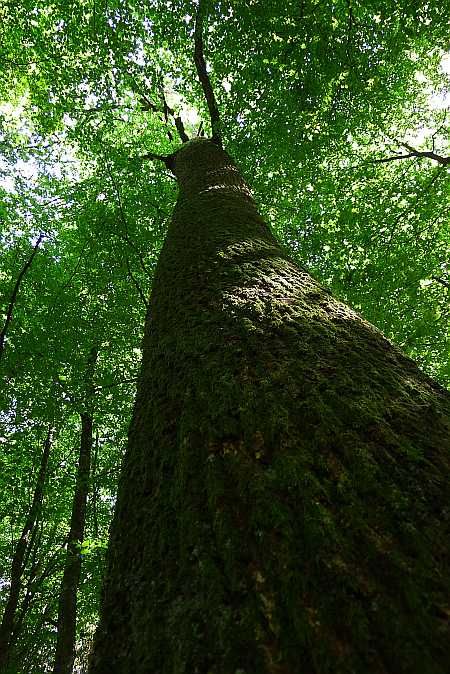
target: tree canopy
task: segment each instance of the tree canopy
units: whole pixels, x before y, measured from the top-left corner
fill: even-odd
[[[11,563],[29,515],[45,442],[51,440],[41,504],[26,538],[15,630],[13,671],[34,673],[51,671],[56,638],[57,600],[63,571],[82,417],[87,411],[93,417],[93,450],[85,535],[80,551],[83,563],[77,619],[77,666],[83,671],[96,621],[104,555],[140,361],[142,329],[154,270],[177,193],[171,170],[151,156],[172,154],[185,138],[218,132],[253,189],[261,211],[290,254],[317,279],[371,322],[445,386],[450,383],[449,338],[450,237],[449,222],[449,20],[447,3],[437,0],[426,3],[361,1],[221,0],[207,2],[203,23],[205,61],[221,117],[212,131],[208,103],[197,75],[194,50],[197,3],[193,0],[133,0],[25,2],[4,2],[0,8],[0,244],[1,248],[0,397],[0,599],[5,606],[11,582]],[[86,372],[93,348],[98,354],[89,382]]]

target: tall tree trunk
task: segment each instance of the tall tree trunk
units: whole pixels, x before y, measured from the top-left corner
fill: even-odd
[[[286,255],[259,215],[247,187],[229,156],[209,141],[196,140],[184,145],[172,159],[181,192],[157,269],[145,337],[142,369],[113,525],[100,625],[89,674],[235,674],[392,673],[443,674],[448,671],[449,607],[449,395],[368,323],[335,299]]]
[[[51,445],[51,429],[49,429],[43,445],[40,465],[33,496],[32,503],[13,556],[11,568],[11,578],[9,592],[0,628],[0,671],[6,668],[10,660],[17,617],[17,613],[22,585],[22,578],[26,563],[26,559],[33,539],[32,534],[38,521],[41,510]]]
[[[73,501],[65,564],[58,603],[57,636],[53,674],[72,674],[75,656],[76,638],[77,596],[81,572],[82,560],[80,549],[83,541],[86,515],[86,507],[89,490],[91,456],[93,441],[93,419],[90,410],[92,402],[92,382],[95,365],[97,358],[97,349],[92,349],[89,357],[87,371],[87,389],[85,411],[80,414],[81,422],[81,432],[79,457]]]
[[[84,534],[86,505],[89,488],[90,459],[92,444],[92,417],[84,412],[81,416],[81,437],[79,459],[68,540],[66,558],[58,605],[57,641],[53,674],[72,674],[75,653],[76,627],[77,594],[81,571],[81,556],[80,549]]]

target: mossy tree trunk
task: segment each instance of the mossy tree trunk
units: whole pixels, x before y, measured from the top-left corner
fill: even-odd
[[[369,324],[339,302],[288,257],[260,217],[248,189],[229,156],[209,141],[198,140],[185,144],[174,157],[173,168],[179,182],[179,198],[158,265],[144,341],[143,364],[113,525],[101,619],[89,674],[259,674],[392,673],[443,674],[448,671],[449,565],[449,395]]]

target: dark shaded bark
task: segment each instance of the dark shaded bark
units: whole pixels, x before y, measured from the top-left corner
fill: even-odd
[[[10,588],[0,628],[0,671],[6,668],[10,660],[12,647],[17,636],[17,628],[18,609],[22,584],[22,579],[28,554],[33,543],[33,532],[37,524],[41,510],[51,445],[51,428],[44,442],[40,465],[30,509],[19,539],[16,546],[12,561]]]
[[[98,508],[97,504],[98,498],[98,478],[97,474],[98,470],[98,460],[99,438],[98,429],[95,436],[95,442],[93,445],[93,458],[91,475],[92,477],[92,519],[93,533],[95,538],[98,538],[99,533],[98,516]]]
[[[93,386],[93,374],[97,357],[97,349],[91,349],[87,370],[87,390],[85,411],[80,414],[81,422],[81,431],[79,456],[67,546],[66,558],[58,603],[57,636],[53,674],[72,674],[75,655],[76,638],[77,596],[82,564],[81,547],[83,541],[85,525],[87,500],[89,491],[91,457],[93,442],[93,423],[92,414],[87,410],[91,409]]]
[[[76,625],[77,594],[81,571],[82,558],[80,550],[84,534],[86,505],[89,488],[90,460],[92,445],[92,417],[84,412],[81,416],[81,437],[79,459],[68,540],[66,558],[58,606],[58,620],[57,641],[53,674],[72,674],[75,653]]]
[[[6,314],[5,322],[0,334],[0,361],[4,351],[6,337],[12,318],[15,305],[22,280],[32,264],[35,256],[42,241],[44,235],[40,234],[33,248],[33,250],[29,258],[21,270],[18,276],[11,295]]]
[[[285,254],[259,215],[245,183],[229,156],[210,141],[196,140],[182,146],[172,165],[181,191],[157,269],[145,333],[141,375],[112,530],[102,612],[89,674],[233,674],[239,673],[306,674],[445,674],[448,670],[450,396],[368,323],[335,299]]]

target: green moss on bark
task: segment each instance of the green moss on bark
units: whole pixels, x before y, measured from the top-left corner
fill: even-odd
[[[259,215],[247,187],[230,158],[210,142],[201,140],[184,145],[174,159],[181,192],[157,271],[145,337],[142,372],[114,522],[103,613],[90,673],[231,674],[312,674],[391,673],[444,674],[447,670],[448,616],[449,396],[380,334],[295,265],[277,243]]]

